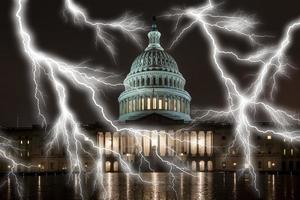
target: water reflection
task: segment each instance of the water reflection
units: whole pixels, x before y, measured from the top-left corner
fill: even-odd
[[[246,176],[242,177],[234,173],[212,173],[200,172],[191,176],[179,173],[173,177],[166,173],[146,173],[142,174],[142,178],[150,183],[143,183],[136,177],[126,174],[108,173],[104,175],[104,185],[105,191],[99,188],[95,190],[93,186],[93,180],[87,179],[82,179],[84,195],[89,199],[93,199],[97,200],[104,199],[150,199],[158,200],[169,199],[241,199],[245,200],[259,198],[251,186],[251,179]],[[21,178],[25,185],[25,195],[24,199],[53,200],[53,199],[76,200],[81,198],[79,176],[77,175],[70,176],[66,175],[51,176],[26,176]],[[261,199],[300,199],[300,195],[294,189],[300,187],[300,176],[294,175],[259,175],[258,177],[261,194]],[[7,182],[0,190],[0,199],[8,200],[17,199],[15,188],[15,183],[9,178],[1,178]]]

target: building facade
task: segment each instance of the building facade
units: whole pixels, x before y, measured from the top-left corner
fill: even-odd
[[[184,89],[186,81],[180,72],[175,59],[166,52],[160,44],[160,33],[155,22],[148,34],[149,44],[141,54],[134,60],[129,73],[124,81],[125,89],[118,98],[120,114],[117,123],[119,127],[134,127],[146,130],[137,135],[125,131],[116,132],[100,124],[91,125],[82,127],[97,144],[107,150],[103,152],[104,161],[103,168],[108,172],[120,172],[124,170],[120,167],[119,157],[111,151],[118,153],[134,167],[140,168],[144,171],[149,171],[146,165],[140,165],[141,155],[147,159],[155,171],[168,171],[169,169],[159,161],[159,157],[181,166],[186,167],[192,171],[233,171],[248,168],[244,161],[243,147],[236,145],[231,145],[234,138],[234,125],[223,123],[206,123],[190,126],[191,120],[190,111],[191,95]],[[11,152],[13,156],[37,166],[29,169],[21,167],[15,170],[19,172],[38,173],[64,172],[68,170],[68,160],[66,156],[64,147],[55,148],[46,154],[45,145],[47,130],[36,126],[28,128],[2,128],[7,135],[23,151]],[[256,170],[270,172],[300,172],[300,153],[298,146],[278,138],[271,134],[259,135],[253,132],[253,141],[255,146],[253,153],[253,164]],[[0,172],[7,172],[11,166],[3,160],[0,164]],[[85,166],[87,171],[92,165],[93,161],[86,156]],[[260,126],[271,126],[273,125],[261,122]]]

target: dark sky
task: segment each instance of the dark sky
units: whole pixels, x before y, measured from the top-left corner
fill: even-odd
[[[88,60],[91,65],[106,66],[107,70],[121,75],[122,79],[126,76],[134,59],[142,50],[137,47],[125,37],[117,33],[114,34],[118,51],[117,63],[114,63],[110,55],[105,51],[101,45],[95,46],[95,37],[90,29],[78,26],[64,19],[62,13],[62,0],[28,0],[27,20],[34,35],[37,46],[43,51],[48,52],[74,62],[80,62]],[[35,103],[33,97],[30,73],[31,68],[22,55],[15,32],[12,13],[15,0],[1,0],[0,25],[0,125],[7,126],[16,126],[18,117],[20,126],[27,126],[38,122]],[[208,55],[208,46],[199,30],[193,29],[176,47],[168,51],[176,60],[182,73],[187,80],[186,88],[192,96],[192,107],[197,108],[220,107],[224,106],[222,86],[211,66]],[[274,36],[268,40],[268,44],[275,44],[282,35],[284,27],[290,20],[300,17],[300,0],[277,1],[271,0],[228,0],[223,2],[221,8],[225,13],[245,12],[260,21],[259,28],[257,34],[266,34]],[[113,19],[128,11],[141,15],[141,17],[147,24],[151,25],[151,16],[160,15],[172,7],[188,7],[194,5],[199,5],[204,1],[188,0],[153,0],[149,1],[143,0],[130,0],[126,1],[116,0],[103,1],[95,0],[82,0],[77,2],[86,8],[92,18],[97,19]],[[280,86],[275,102],[279,106],[291,109],[291,111],[300,111],[300,58],[300,31],[294,36],[294,43],[288,52],[288,56],[295,69],[290,70],[289,78],[284,78],[279,81]],[[84,123],[92,123],[98,120],[88,106],[87,100],[82,93],[71,89],[70,104],[76,111],[80,120]],[[250,74],[256,73],[257,68],[238,64],[225,60],[232,75],[237,76],[241,85],[246,86],[252,80]],[[101,97],[107,106],[107,112],[116,120],[118,113],[118,105],[117,98],[123,88],[112,91],[108,90]],[[158,20],[159,29],[162,34],[162,45],[167,48],[176,34],[172,31],[173,21],[162,19]],[[246,53],[251,47],[246,46],[244,42],[240,42],[229,35],[220,35],[222,43],[228,47],[234,47]],[[46,94],[47,107],[46,112],[50,113],[50,119],[55,117],[56,111],[51,89]],[[147,43],[146,32],[144,34],[144,47]]]

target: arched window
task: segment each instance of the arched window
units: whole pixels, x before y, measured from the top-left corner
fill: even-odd
[[[145,79],[146,78],[142,77],[141,82],[141,86],[144,86],[145,84]]]
[[[147,81],[146,85],[149,86],[150,84],[150,79],[151,78],[147,77]]]
[[[203,171],[201,172],[205,171],[205,161],[200,161],[199,163],[200,171]]]
[[[118,161],[114,161],[113,167],[113,171],[116,172],[120,171],[119,170],[119,166]]]
[[[110,172],[111,170],[111,163],[108,161],[106,161],[105,164],[105,170],[106,172]]]
[[[141,101],[141,110],[144,110],[145,108],[145,102],[144,97],[140,97],[142,98]]]
[[[158,79],[158,85],[161,86],[162,84],[162,78],[160,76]]]
[[[195,172],[197,170],[196,161],[192,161],[191,168],[191,170]]]

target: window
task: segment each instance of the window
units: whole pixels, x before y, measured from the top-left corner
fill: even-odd
[[[30,142],[31,141],[27,140],[27,144],[30,144]]]
[[[156,97],[153,97],[153,109],[156,109],[157,108],[156,103],[157,105],[157,101]]]
[[[20,144],[23,144],[23,141],[21,139]]]
[[[176,111],[177,110],[177,106],[176,103],[177,103],[176,99],[173,99],[173,110]]]
[[[179,113],[181,109],[180,104],[180,100],[177,100],[177,102],[178,109],[177,109]]]
[[[234,161],[233,166],[236,166],[238,164],[235,162]]]
[[[165,103],[164,108],[166,110],[168,110],[168,99],[165,99]]]
[[[222,167],[225,168],[226,168],[226,162],[222,162]]]
[[[162,102],[163,104],[162,99],[159,99],[158,102],[158,109],[160,109],[161,111],[162,107]]]
[[[133,105],[132,108],[133,113],[135,110],[136,104],[136,100],[134,100],[136,99],[132,100]]]
[[[268,149],[268,154],[271,154],[272,151],[270,150],[272,149]]]
[[[222,140],[226,140],[226,136],[223,135],[222,138]]]
[[[258,163],[258,168],[262,168],[262,162],[260,160]]]
[[[293,156],[294,152],[292,148],[290,151],[291,156]]]
[[[50,164],[50,169],[53,170],[54,168],[54,163],[52,161]]]
[[[129,107],[128,112],[132,112],[132,100],[129,100]]]
[[[272,138],[271,134],[270,136],[269,134],[267,137],[268,140],[271,140]]]
[[[261,136],[257,136],[257,140],[260,140],[261,138]]]
[[[144,110],[145,109],[145,105],[144,98],[145,97],[142,97],[141,101],[142,99],[141,105],[142,103],[141,108],[142,106],[141,110]]]
[[[151,108],[151,100],[149,96],[147,99],[147,110],[150,110]]]
[[[286,155],[286,149],[283,150],[283,155]]]
[[[268,164],[268,168],[271,168],[272,164],[271,161],[268,161],[267,166]]]
[[[30,155],[30,152],[28,150],[27,152],[27,157],[31,156]]]

